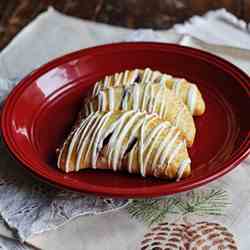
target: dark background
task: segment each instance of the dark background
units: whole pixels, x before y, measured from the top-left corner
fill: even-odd
[[[18,31],[33,19],[41,12],[47,9],[49,5],[64,13],[74,16],[95,21],[133,28],[144,27],[144,28],[165,29],[171,27],[173,24],[182,22],[186,20],[194,14],[202,15],[209,10],[220,8],[225,8],[232,13],[248,22],[250,21],[250,0],[81,0],[0,0],[0,49],[4,47]]]

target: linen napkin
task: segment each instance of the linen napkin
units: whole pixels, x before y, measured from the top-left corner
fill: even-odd
[[[230,60],[249,72],[250,52],[228,47],[211,45],[187,36],[178,35],[174,30],[164,31],[141,30],[136,31],[83,21],[64,16],[50,8],[49,10],[41,15],[21,32],[0,55],[0,76],[5,78],[12,79],[11,81],[3,81],[3,96],[7,94],[15,79],[26,74],[50,59],[79,48],[110,42],[125,40],[139,41],[140,40],[170,42],[178,42],[184,45],[196,47],[216,53]],[[67,200],[64,195],[57,191],[58,196],[51,197],[46,194],[44,198],[50,201],[43,206],[39,194],[44,191],[38,190],[39,195],[35,195],[35,201],[41,204],[42,208],[35,206],[39,215],[30,221],[30,216],[23,216],[21,222],[14,216],[18,211],[17,207],[22,205],[15,201],[14,212],[6,206],[0,210],[5,221],[17,231],[19,237],[42,249],[99,249],[95,242],[100,239],[100,249],[140,249],[140,244],[143,238],[143,234],[149,229],[143,222],[143,218],[132,216],[137,206],[147,214],[146,206],[158,206],[158,200],[145,200],[141,203],[135,200],[132,205],[125,209],[104,215],[83,218],[68,223],[56,230],[32,238],[33,234],[56,227],[75,216],[80,215],[84,211],[69,209],[66,216],[60,214],[57,208],[55,214],[61,218],[52,222],[48,220],[48,210],[45,206],[50,202],[59,207],[60,202],[72,206],[72,201],[85,210],[86,201],[83,196]],[[230,211],[224,214],[232,217],[225,219],[223,214],[218,218],[214,216],[218,220],[231,227],[241,238],[238,243],[239,250],[244,248],[249,241],[247,234],[250,230],[243,223],[243,218],[250,210],[247,195],[250,188],[247,184],[250,177],[249,172],[236,170],[216,183],[181,195],[173,196],[178,200],[190,202],[198,195],[201,199],[210,195],[216,199],[222,199],[222,204],[219,209]],[[25,193],[30,190],[29,183],[21,194],[26,198],[22,199],[17,188],[8,197],[14,194],[15,198],[26,201],[34,198]],[[205,24],[216,21],[224,23],[217,15],[205,16]],[[243,207],[243,215],[239,215],[239,209],[229,204],[232,200]],[[190,218],[198,223],[203,222],[198,220],[196,214],[188,213]],[[172,209],[177,209],[178,221],[186,220],[174,205]],[[167,197],[161,201],[163,207],[174,197]],[[241,30],[243,40],[250,37],[245,30]],[[240,187],[237,192],[231,193],[236,187],[243,183],[247,183],[244,187]],[[115,208],[127,204],[123,200],[119,200],[118,204]],[[98,203],[93,205],[90,210],[100,208]],[[176,221],[176,217],[171,214],[169,221]],[[29,210],[33,203],[28,202],[25,207]],[[1,154],[9,157],[3,147]],[[233,247],[236,239],[232,235],[231,239]],[[233,20],[231,29],[235,29],[235,20]],[[209,221],[203,221],[207,226],[211,226]],[[230,23],[227,19],[226,28],[230,27]],[[4,169],[4,165],[1,161],[1,169]],[[41,185],[50,191],[50,187]],[[93,196],[87,200],[93,202]],[[249,165],[246,160],[242,165]],[[26,49],[32,47],[28,54]],[[7,244],[5,239],[1,246]],[[166,213],[162,214],[166,217],[170,216]],[[71,236],[71,242],[66,241]],[[225,234],[232,234],[225,230]],[[224,33],[222,28],[219,34]],[[16,167],[17,172],[22,170]],[[0,204],[3,202],[0,195]],[[189,34],[189,29],[184,32]],[[5,166],[10,164],[8,160]],[[227,12],[221,10],[222,14]],[[213,216],[208,214],[207,218]],[[9,178],[9,173],[5,177]]]
[[[183,34],[188,34],[202,40],[212,44],[228,46],[249,49],[250,45],[249,41],[250,31],[248,24],[242,20],[237,19],[234,15],[228,12],[224,9],[214,11],[210,11],[202,17],[198,16],[193,17],[183,25],[179,24],[175,25],[175,29],[178,33]]]

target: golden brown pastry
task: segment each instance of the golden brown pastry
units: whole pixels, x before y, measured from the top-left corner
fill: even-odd
[[[110,169],[114,171],[125,171],[146,176],[153,176],[165,179],[171,179],[178,180],[190,174],[190,160],[187,150],[185,141],[182,136],[180,130],[166,121],[161,120],[156,114],[148,114],[136,111],[112,111],[108,112],[98,112],[92,113],[85,119],[82,120],[78,127],[74,129],[66,140],[61,149],[58,158],[58,168],[66,172],[77,171],[88,168],[97,169]]]
[[[171,90],[178,96],[182,99],[189,109],[192,115],[198,116],[203,114],[205,111],[205,103],[200,92],[195,84],[191,83],[186,80],[182,78],[177,78],[167,74],[162,73],[159,71],[153,71],[147,67],[145,70],[141,70],[137,69],[133,70],[129,70],[109,76],[107,76],[102,80],[97,82],[94,87],[93,92],[93,96],[97,95],[101,89],[111,86],[117,86],[121,85],[125,86],[133,84],[136,82],[140,84],[151,84],[156,82],[160,82],[163,86],[164,85]]]
[[[92,112],[99,111],[111,111],[126,110],[145,111],[148,113],[157,113],[162,120],[167,120],[180,129],[187,142],[188,147],[192,146],[195,136],[196,131],[192,115],[180,98],[173,94],[170,90],[160,83],[156,83],[154,84],[136,84],[125,86],[108,87],[99,91],[98,95],[94,97],[85,99],[81,114],[82,119],[87,116]]]

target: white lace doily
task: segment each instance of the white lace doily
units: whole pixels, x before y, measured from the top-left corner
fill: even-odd
[[[63,224],[71,219],[81,215],[91,215],[105,212],[120,208],[126,205],[128,201],[124,199],[110,199],[76,193],[55,188],[43,183],[29,175],[16,161],[12,159],[1,140],[0,142],[0,213],[6,223],[22,241],[30,236],[47,230],[54,229]]]

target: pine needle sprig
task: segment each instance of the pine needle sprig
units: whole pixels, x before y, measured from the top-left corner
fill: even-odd
[[[159,223],[163,221],[167,213],[178,213],[175,209],[177,201],[175,199],[171,198],[162,198],[158,199],[146,199],[134,200],[128,205],[127,209],[129,213],[133,218],[141,220],[146,224],[150,226],[151,225],[155,223]]]
[[[142,220],[145,224],[150,225],[162,222],[167,214],[176,214],[185,215],[193,213],[203,216],[208,215],[223,215],[225,210],[230,204],[228,201],[229,197],[226,191],[221,189],[209,189],[205,191],[195,190],[179,195],[167,197],[156,199],[146,199],[134,200],[128,205],[127,209],[132,218]]]
[[[204,191],[191,191],[189,196],[184,198],[179,199],[179,201],[177,205],[181,213],[185,214],[190,213],[196,213],[202,215],[223,215],[225,208],[231,204],[228,201],[228,195],[226,191],[221,189],[210,189],[212,190]]]

